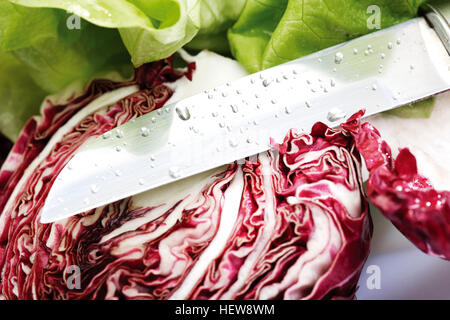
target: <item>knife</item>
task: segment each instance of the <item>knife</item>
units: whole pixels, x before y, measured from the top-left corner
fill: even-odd
[[[50,223],[196,174],[223,165],[266,151],[273,145],[271,141],[281,142],[289,129],[309,130],[318,120],[334,128],[362,107],[366,110],[365,117],[374,114],[418,101],[450,89],[450,5],[443,1],[437,1],[425,6],[423,16],[261,72],[253,74],[166,106],[129,122],[97,138],[80,148],[58,176],[49,193],[41,215],[41,223]]]

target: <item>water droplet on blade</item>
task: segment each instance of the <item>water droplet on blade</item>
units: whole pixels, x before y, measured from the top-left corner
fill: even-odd
[[[262,83],[264,87],[268,87],[270,84],[272,82],[266,79],[262,81]]]
[[[142,127],[140,130],[141,136],[146,137],[150,136],[149,135],[150,131],[147,127]]]
[[[337,108],[334,108],[329,111],[327,115],[327,119],[331,122],[334,122],[345,118],[346,114],[341,110]]]
[[[178,167],[171,167],[169,170],[169,175],[173,178],[175,179],[180,177],[181,175],[180,168]]]
[[[236,138],[231,138],[229,141],[230,146],[234,148],[235,147],[237,147],[239,143],[238,142]]]
[[[183,110],[181,110],[178,106],[175,110],[178,116],[181,120],[186,121],[190,119],[191,117],[190,111],[188,107],[183,108]]]
[[[99,191],[99,187],[97,185],[93,184],[92,186],[91,184],[91,193],[95,194],[96,193]]]
[[[344,57],[343,53],[339,52],[335,54],[335,62],[336,64],[340,64],[343,61]]]
[[[117,138],[123,138],[124,133],[123,132],[121,129],[117,129],[115,132],[115,134]]]

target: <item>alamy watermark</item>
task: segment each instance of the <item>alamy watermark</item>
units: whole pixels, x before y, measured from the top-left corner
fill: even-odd
[[[78,15],[74,13],[80,10],[78,7],[70,6],[66,12],[69,16],[66,20],[66,27],[70,30],[80,30],[81,28],[81,19],[79,15]]]
[[[366,274],[370,274],[369,275],[366,281],[366,285],[369,290],[380,290],[381,288],[381,268],[377,265],[369,265],[366,270]]]
[[[367,14],[371,15],[368,17],[367,22],[367,27],[370,31],[375,29],[377,30],[381,29],[381,8],[376,5],[372,5],[367,8]]]
[[[66,283],[67,288],[70,290],[80,290],[81,288],[81,270],[79,266],[75,265],[69,265],[65,270],[65,276],[67,276]]]

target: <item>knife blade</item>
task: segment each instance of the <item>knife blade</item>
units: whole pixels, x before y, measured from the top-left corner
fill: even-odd
[[[234,81],[166,106],[127,123],[103,135],[81,147],[60,173],[50,191],[41,214],[41,223],[50,223],[196,174],[223,165],[266,151],[271,148],[271,141],[281,142],[289,129],[309,130],[315,122],[321,121],[333,128],[363,107],[367,116],[418,101],[450,89],[450,57],[438,33],[429,26],[425,18],[416,18],[393,27],[385,29],[299,59]]]

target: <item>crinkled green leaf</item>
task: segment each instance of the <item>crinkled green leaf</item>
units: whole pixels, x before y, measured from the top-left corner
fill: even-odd
[[[241,12],[246,1],[244,0],[202,0],[197,2],[195,7],[193,13],[197,15],[194,19],[198,21],[201,27],[195,38],[186,45],[187,49],[199,51],[206,49],[223,54],[229,54],[230,50],[227,37],[227,30],[235,23]]]
[[[228,35],[232,52],[236,59],[241,62],[248,71],[252,73],[262,70],[264,53],[273,33],[277,27],[285,11],[288,1],[286,0],[248,0],[237,22],[230,30]]]
[[[246,1],[247,0],[198,0],[192,12],[193,19],[198,22],[200,26],[199,35],[210,34],[208,35],[218,34],[225,31],[235,23],[241,12]]]
[[[242,9],[245,0],[100,0],[10,0],[10,2],[26,6],[38,8],[57,8],[72,12],[93,24],[107,28],[113,28],[118,30],[135,66],[139,66],[147,62],[153,61],[168,57],[191,40],[197,35],[218,34],[225,31],[234,23]]]
[[[380,9],[381,15],[381,28],[385,28],[404,21],[417,15],[418,7],[426,0],[288,0],[249,0],[237,22],[229,31],[229,39],[233,54],[250,72],[255,72],[304,56],[322,49],[360,36],[376,30],[370,30],[366,24],[372,13],[367,11],[369,6],[377,5]]]
[[[187,50],[195,52],[199,52],[206,49],[224,55],[230,55],[230,48],[228,43],[226,30],[224,32],[217,34],[199,34],[183,48],[187,49]]]
[[[42,89],[37,86],[19,61],[10,54],[0,52],[0,131],[13,142],[17,137],[20,130],[29,118],[33,115],[39,112],[40,103],[46,94]]]
[[[11,52],[17,59],[23,63],[23,67],[41,88],[48,92],[55,92],[63,88],[75,80],[90,79],[98,73],[114,70],[122,70],[124,65],[129,64],[129,57],[122,43],[117,30],[101,28],[80,20],[79,29],[67,29],[67,22],[72,15],[60,10],[41,8],[34,9],[12,4],[6,1],[0,1],[0,7],[5,10],[0,12],[0,49],[5,52]],[[128,72],[132,71],[130,66]]]

